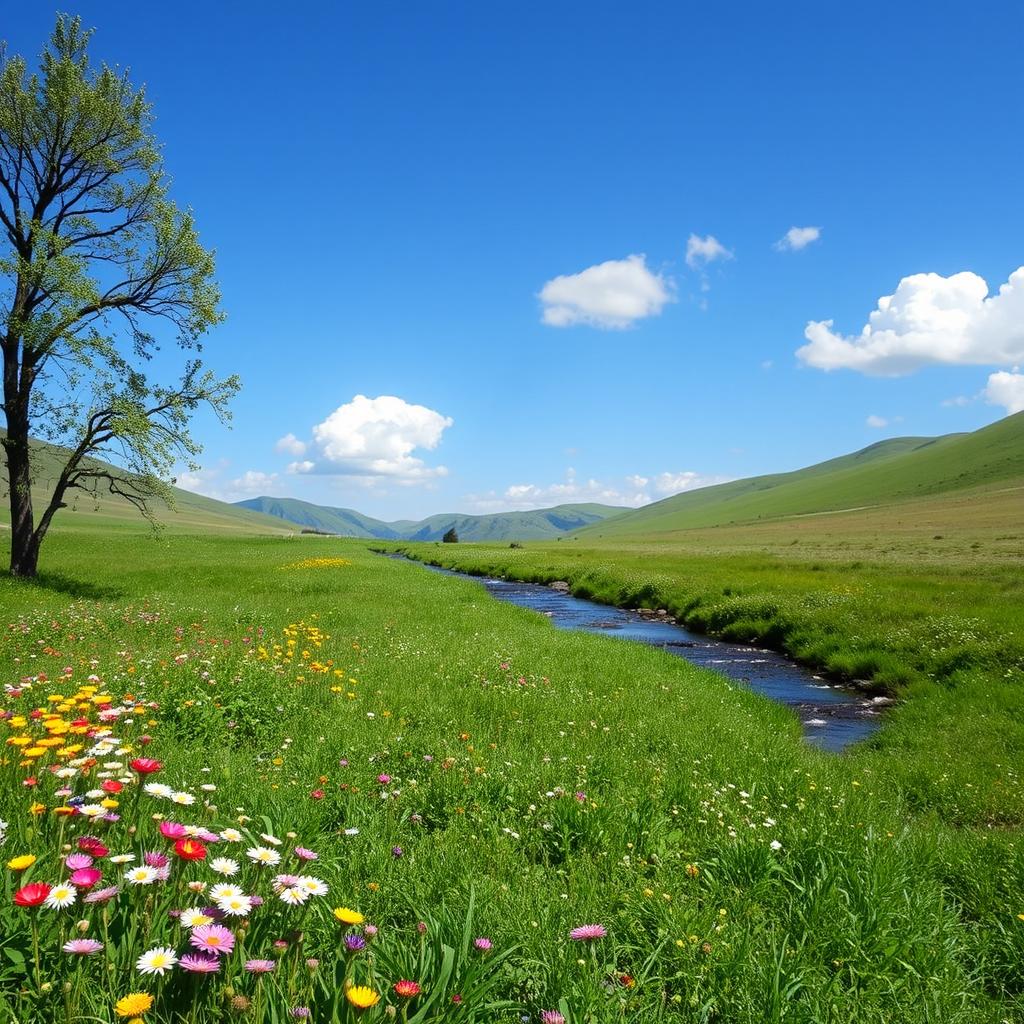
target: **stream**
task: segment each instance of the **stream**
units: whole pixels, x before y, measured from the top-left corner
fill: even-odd
[[[687,630],[669,618],[591,602],[546,585],[472,575],[420,563],[429,570],[480,582],[494,598],[545,614],[556,628],[596,633],[647,644],[684,659],[700,667],[713,670],[791,708],[799,716],[808,742],[835,753],[873,733],[879,726],[881,709],[889,702],[886,698],[870,697],[852,689],[836,686],[781,653],[759,647],[719,640]]]

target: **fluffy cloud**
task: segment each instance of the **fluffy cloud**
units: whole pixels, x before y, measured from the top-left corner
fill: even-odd
[[[804,333],[808,343],[796,351],[798,358],[808,365],[825,371],[844,368],[881,376],[900,376],[931,364],[974,365],[1009,365],[1024,361],[1024,266],[1013,272],[997,294],[990,296],[986,280],[968,271],[945,277],[931,272],[902,278],[893,295],[883,296],[859,335],[847,336],[834,332],[832,320],[809,322]]]
[[[1024,411],[1024,376],[1016,366],[1012,372],[1000,371],[990,375],[984,393],[987,404],[1004,406],[1008,414],[1012,414]]]
[[[400,484],[414,484],[427,482],[447,474],[445,466],[428,466],[412,453],[417,449],[434,450],[440,442],[444,431],[454,423],[452,419],[424,406],[411,404],[395,396],[368,397],[358,394],[352,401],[341,406],[313,428],[310,458],[294,462],[288,467],[289,472],[302,474],[311,473],[346,476],[364,480],[387,479]]]
[[[629,327],[637,320],[659,314],[665,305],[672,300],[672,281],[663,275],[653,273],[646,265],[644,255],[631,255],[622,260],[611,260],[588,268],[576,274],[555,277],[544,285],[539,294],[543,307],[542,321],[547,325],[561,327],[582,324],[609,329],[621,329]]]
[[[889,425],[889,420],[880,416],[872,414],[866,418],[866,426],[873,429],[883,429]]]
[[[289,433],[278,440],[275,445],[275,451],[287,454],[297,458],[305,454],[307,447],[306,443],[300,440],[291,433]]]
[[[686,253],[686,264],[695,270],[714,261],[732,259],[734,254],[713,236],[709,235],[703,238],[691,233],[687,242]]]
[[[694,472],[664,473],[651,477],[634,474],[626,477],[620,482],[604,482],[593,478],[579,479],[574,469],[569,468],[564,482],[545,485],[529,483],[511,485],[502,492],[493,491],[467,497],[474,511],[489,512],[530,510],[568,503],[591,502],[631,507],[637,507],[650,503],[656,496],[661,497],[726,481],[726,477],[703,476]]]
[[[774,248],[779,251],[799,251],[820,238],[822,228],[815,226],[798,227],[794,226],[790,228],[782,238],[774,244]]]

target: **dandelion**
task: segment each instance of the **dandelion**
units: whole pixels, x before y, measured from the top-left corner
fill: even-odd
[[[175,951],[168,947],[156,947],[140,955],[136,963],[137,970],[144,975],[156,974],[161,976],[169,971],[178,961]]]
[[[278,852],[267,847],[254,847],[247,850],[246,854],[253,862],[267,866],[275,866],[280,863],[281,857]]]
[[[221,961],[215,956],[202,953],[186,953],[180,959],[179,966],[182,970],[192,973],[215,973],[219,971]]]
[[[344,907],[337,907],[333,912],[336,919],[342,923],[347,925],[356,926],[363,924],[366,917],[357,911]]]
[[[359,1010],[368,1009],[376,1005],[380,999],[379,993],[367,986],[351,986],[346,991],[346,997],[351,1005]]]
[[[101,951],[104,947],[103,943],[93,939],[83,938],[69,940],[61,947],[65,953],[83,956],[91,955]]]
[[[132,993],[119,1000],[115,1005],[115,1011],[118,1016],[127,1018],[138,1017],[148,1011],[153,1006],[153,997],[147,993]]]
[[[417,982],[403,979],[395,983],[393,987],[395,992],[399,997],[407,999],[415,997],[421,993],[421,987]]]
[[[159,877],[158,869],[148,866],[141,866],[127,871],[124,876],[125,881],[133,885],[150,885],[157,881]]]
[[[600,939],[606,937],[607,933],[605,927],[599,924],[586,924],[572,929],[569,934],[570,938],[576,941],[591,941]]]
[[[228,928],[217,924],[209,924],[195,927],[189,939],[191,945],[203,952],[215,954],[228,954],[233,950],[235,943],[235,936]]]
[[[252,959],[245,962],[244,966],[246,971],[253,974],[263,974],[273,972],[276,967],[276,962],[268,959]]]

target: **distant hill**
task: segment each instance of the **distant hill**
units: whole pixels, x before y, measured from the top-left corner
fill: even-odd
[[[173,488],[176,507],[173,511],[161,502],[154,502],[154,510],[163,527],[176,532],[214,532],[254,534],[288,534],[296,531],[277,519],[178,488]],[[95,493],[74,489],[66,494],[67,508],[60,510],[53,520],[53,529],[101,525],[131,529],[148,529],[147,524],[135,508],[122,498],[111,495],[102,487]],[[65,458],[61,449],[43,442],[32,441],[32,453],[34,477],[33,500],[38,515],[48,500]],[[0,454],[0,524],[9,522],[7,469],[5,461]],[[115,467],[97,460],[88,460],[115,474],[124,473]],[[0,428],[0,438],[6,433]]]
[[[860,451],[792,472],[749,478],[686,492],[624,514],[585,531],[584,537],[599,532],[604,538],[636,536],[696,528],[758,522],[794,516],[883,505],[933,495],[1014,481],[1024,483],[1024,413],[1018,413],[971,433],[945,435],[933,438],[910,437],[885,440]]]
[[[321,506],[296,499],[261,497],[238,502],[237,507],[278,517],[300,527],[349,537],[427,541],[439,540],[453,527],[462,541],[501,541],[550,539],[621,514],[623,509],[594,503],[570,504],[533,511],[499,513],[490,515],[438,514],[418,522],[408,521],[387,522],[376,520],[350,509]]]

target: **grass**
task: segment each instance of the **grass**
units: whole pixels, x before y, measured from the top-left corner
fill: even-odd
[[[321,855],[316,868],[332,889],[327,904],[357,908],[381,930],[351,969],[385,998],[360,1019],[385,1019],[389,983],[413,974],[433,1000],[423,1020],[533,1021],[556,1009],[570,1021],[997,1022],[1024,1013],[1024,855],[1020,841],[1019,750],[999,708],[986,720],[977,701],[997,686],[989,668],[969,665],[928,680],[937,655],[919,655],[910,696],[872,747],[836,758],[806,745],[790,712],[723,679],[643,646],[555,631],[543,617],[492,600],[475,584],[374,555],[361,542],[304,538],[150,537],[58,530],[44,549],[44,567],[60,571],[31,587],[0,579],[4,668],[11,683],[33,676],[40,695],[70,666],[76,685],[93,672],[111,692],[155,703],[152,750],[166,763],[161,778],[197,793],[200,781],[218,786],[187,813],[254,831],[290,832]],[[779,611],[809,609],[790,634],[810,644],[812,621],[892,633],[911,609],[979,620],[969,650],[1003,658],[990,630],[1012,624],[1013,573],[993,563],[971,575],[908,566],[902,607],[883,569],[794,562],[768,572],[772,556],[739,552],[724,560],[660,548],[656,573],[648,549],[586,551],[564,542],[541,549],[425,548],[477,569],[489,564],[541,578],[555,573],[600,596],[652,602],[690,591],[706,596],[694,609],[732,608],[715,629],[790,620]],[[78,1019],[110,1020],[113,997],[144,990],[159,994],[146,1022],[228,1020],[227,968],[196,991],[160,986],[132,968],[146,944],[126,930],[122,942],[82,968],[90,985],[74,988]],[[18,1024],[69,1019],[55,992],[75,975],[57,941],[58,922],[83,912],[42,911],[44,993],[33,983],[28,917],[7,898],[0,913],[0,998]],[[320,980],[300,968],[241,1019],[279,1021],[299,998],[322,1020],[356,1019],[353,1008],[337,1004],[340,935],[328,912],[309,915],[303,954],[321,959]],[[0,816],[11,824],[3,855],[38,852],[31,880],[52,880],[58,872],[56,827],[26,816],[26,803],[46,789],[21,786],[17,760],[8,756]],[[568,939],[571,927],[603,923],[609,936],[590,945]],[[858,585],[873,603],[858,614],[858,600],[824,599]],[[253,979],[233,978],[232,994],[254,997]],[[473,934],[491,938],[492,953],[474,951]],[[957,758],[938,732],[955,727]]]

